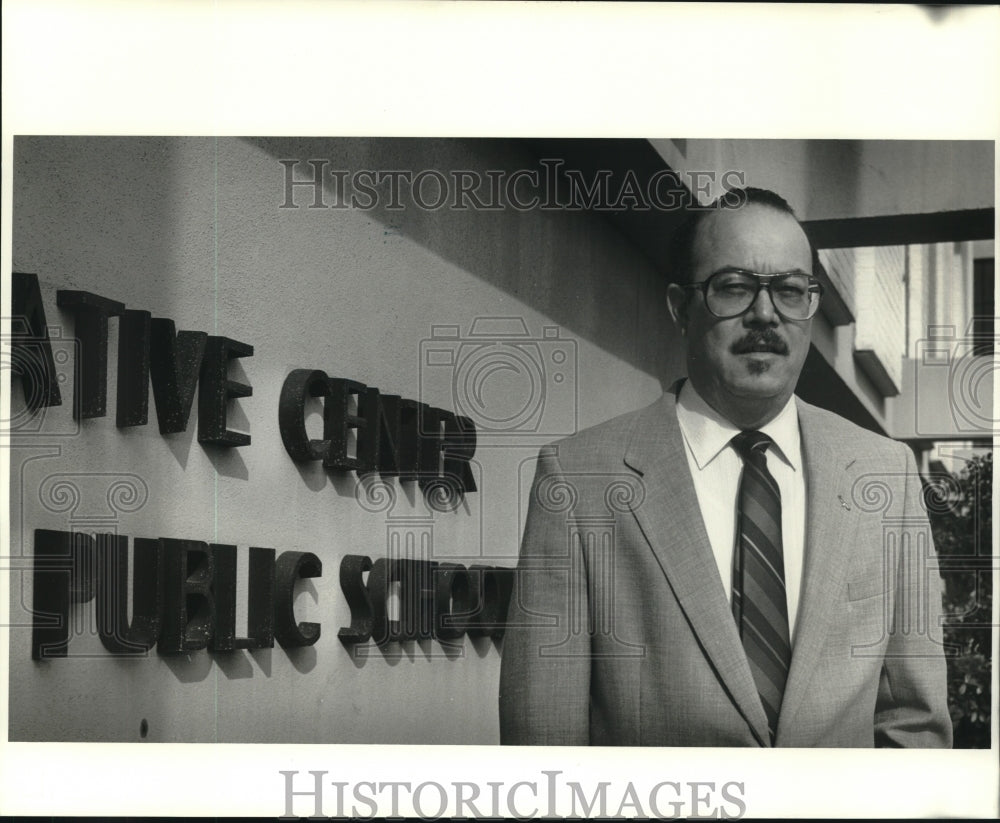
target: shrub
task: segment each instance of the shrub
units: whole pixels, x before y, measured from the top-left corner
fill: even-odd
[[[961,472],[932,478],[926,489],[931,526],[942,568],[945,614],[944,637],[947,655],[949,708],[953,724],[955,748],[990,748],[991,691],[992,557],[992,454],[970,459]]]

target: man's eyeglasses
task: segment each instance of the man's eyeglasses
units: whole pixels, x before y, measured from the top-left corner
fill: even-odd
[[[807,320],[814,316],[819,306],[823,290],[822,284],[814,277],[799,271],[764,274],[746,270],[732,268],[718,271],[702,282],[693,284],[684,284],[683,288],[703,291],[706,305],[711,314],[720,319],[734,318],[747,312],[755,302],[761,290],[766,288],[777,313],[786,320]]]

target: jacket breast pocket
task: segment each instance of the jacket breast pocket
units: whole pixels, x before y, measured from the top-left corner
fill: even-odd
[[[846,660],[858,665],[862,658],[881,655],[892,629],[893,594],[889,589],[889,583],[879,572],[864,577],[858,576],[848,580],[843,624],[841,630],[849,648],[843,652]]]

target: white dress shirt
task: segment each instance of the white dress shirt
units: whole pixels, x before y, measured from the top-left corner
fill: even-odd
[[[737,498],[742,468],[742,460],[730,442],[740,430],[710,407],[687,379],[681,387],[676,406],[678,421],[685,443],[687,459],[704,523],[727,597],[731,599],[733,555],[736,536]],[[769,446],[766,453],[768,470],[774,478],[781,492],[784,572],[790,635],[793,643],[804,559],[806,494],[797,408],[793,395],[778,415],[759,430],[771,437],[776,446]]]

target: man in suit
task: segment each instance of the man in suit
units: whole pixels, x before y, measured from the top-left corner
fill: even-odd
[[[541,450],[533,486],[504,642],[500,689],[501,742],[507,744],[707,746],[948,747],[952,744],[940,626],[940,584],[915,461],[908,448],[795,398],[792,394],[809,349],[811,325],[823,291],[813,274],[815,252],[787,203],[773,192],[745,188],[692,217],[677,231],[671,248],[676,282],[667,287],[670,312],[686,342],[687,376],[651,406],[586,430]]]

